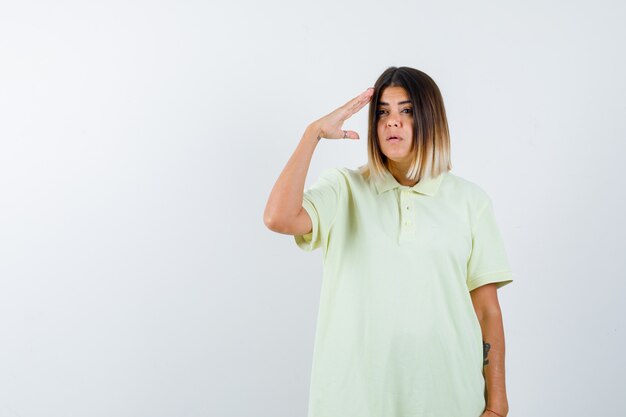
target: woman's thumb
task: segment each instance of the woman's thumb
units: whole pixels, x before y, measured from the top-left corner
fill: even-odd
[[[344,138],[342,139],[355,139],[353,140],[360,139],[360,138],[357,132],[350,130],[344,130]]]

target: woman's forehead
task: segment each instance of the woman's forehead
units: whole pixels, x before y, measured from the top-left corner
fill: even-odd
[[[381,94],[379,102],[380,105],[389,105],[402,104],[401,102],[411,101],[407,91],[403,87],[399,86],[391,86],[384,89]]]

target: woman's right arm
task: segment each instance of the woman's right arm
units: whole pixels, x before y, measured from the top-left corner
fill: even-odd
[[[342,124],[370,101],[373,89],[369,88],[364,92],[336,110],[311,124],[307,127],[296,149],[290,158],[273,187],[264,212],[264,223],[270,230],[280,233],[294,235],[299,235],[311,232],[312,224],[310,217],[302,205],[306,175],[315,149],[321,138],[336,139],[343,139]],[[346,131],[346,139],[359,139],[359,135],[353,131]]]
[[[264,219],[265,225],[271,230],[279,233],[295,235],[311,232],[312,224],[308,214],[302,207],[303,192],[305,180],[312,156],[320,140],[321,130],[316,123],[311,123],[306,129],[296,149],[281,173],[273,188],[265,208]]]

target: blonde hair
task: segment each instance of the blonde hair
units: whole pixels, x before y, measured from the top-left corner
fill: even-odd
[[[388,87],[398,86],[405,89],[413,105],[413,127],[412,150],[414,157],[406,177],[417,181],[428,176],[435,178],[441,173],[451,170],[449,130],[442,96],[438,87],[431,77],[419,70],[408,67],[388,67],[379,77],[374,86],[374,92],[369,105],[368,126],[368,164],[359,167],[361,174],[381,179],[385,171],[389,171],[388,158],[382,153],[377,132],[378,117],[377,112],[378,104],[383,91]]]

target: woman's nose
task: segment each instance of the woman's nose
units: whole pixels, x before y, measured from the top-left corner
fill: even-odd
[[[398,127],[399,125],[399,121],[397,119],[389,118],[387,122],[388,127]]]

